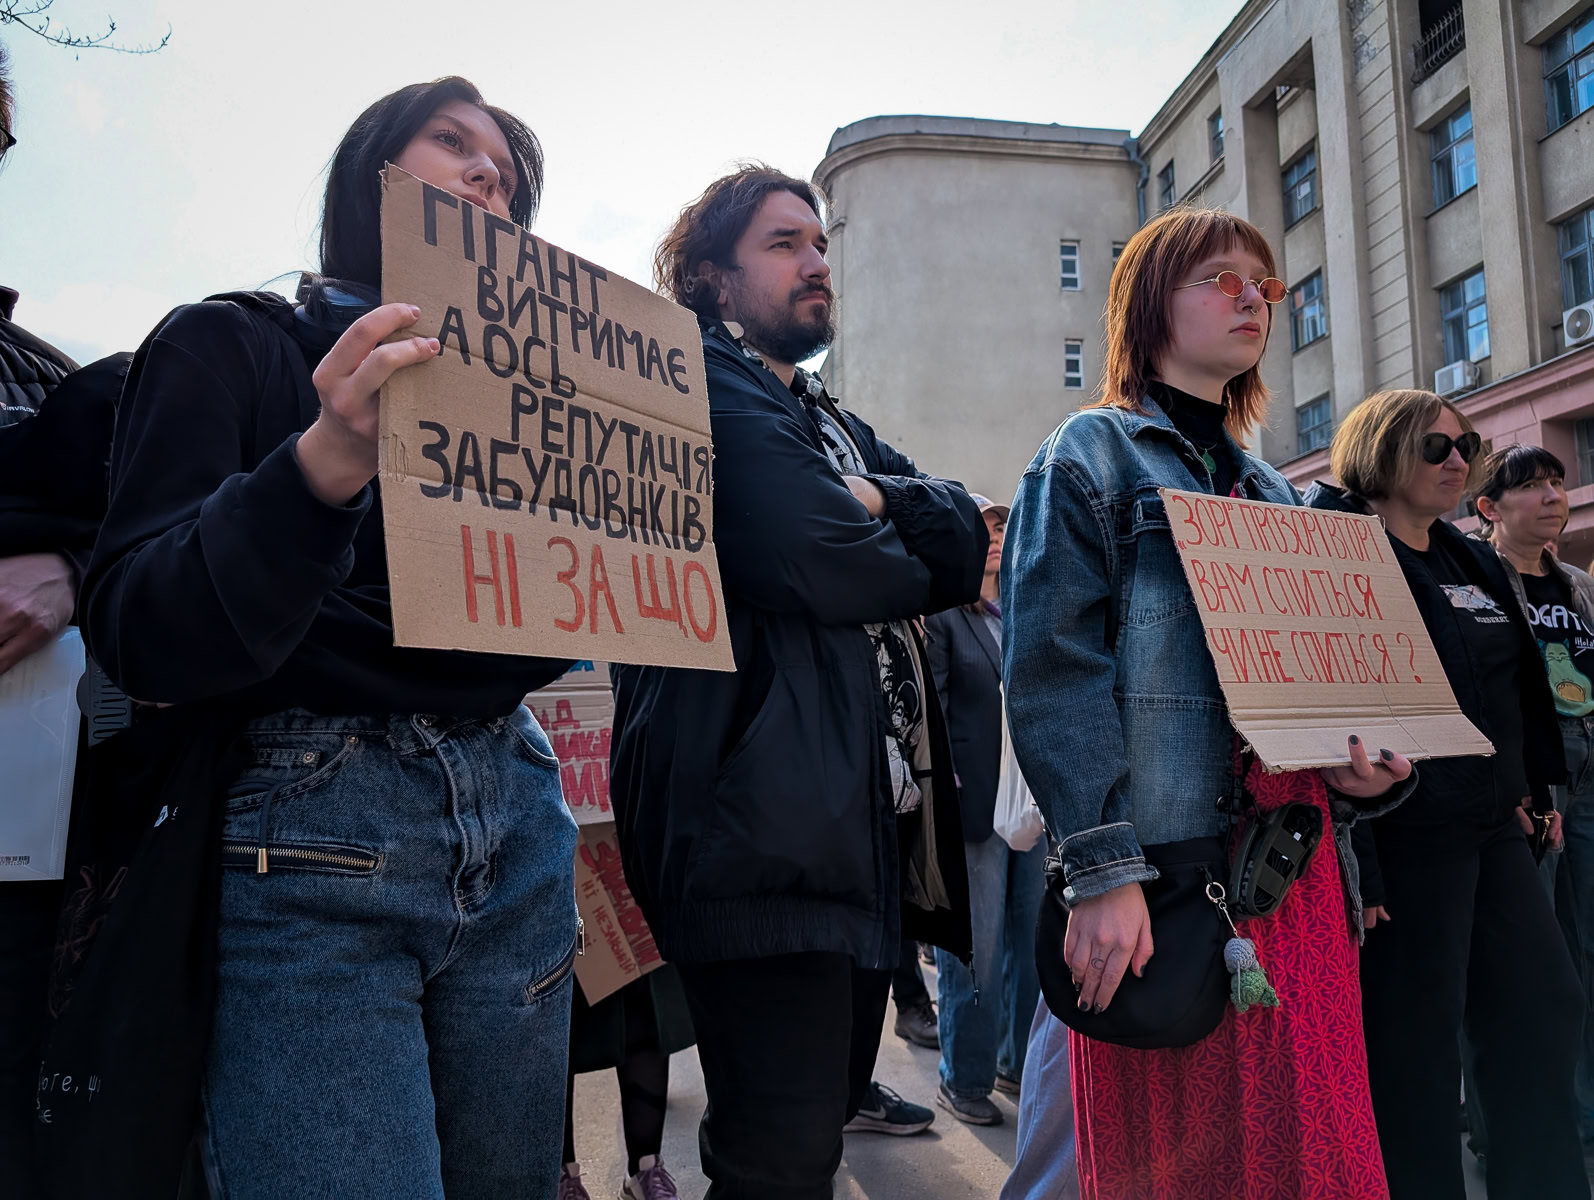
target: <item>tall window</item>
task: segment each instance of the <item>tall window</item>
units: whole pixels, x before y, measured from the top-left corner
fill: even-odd
[[[1544,58],[1548,127],[1553,131],[1594,106],[1594,12],[1590,12],[1553,38],[1545,45]]]
[[[1563,284],[1563,307],[1569,308],[1594,300],[1594,206],[1576,214],[1558,226],[1558,232]]]
[[[1436,208],[1476,186],[1477,178],[1470,102],[1441,123],[1431,134],[1434,194],[1434,204]]]
[[[1332,436],[1332,420],[1330,395],[1324,394],[1298,407],[1296,411],[1297,421],[1297,453],[1304,454],[1329,444]]]
[[[1290,295],[1290,308],[1292,348],[1298,350],[1324,337],[1328,333],[1326,304],[1323,297],[1322,275],[1320,270],[1294,287]]]
[[[1080,290],[1079,256],[1079,243],[1075,241],[1061,241],[1060,246],[1060,285],[1063,290]]]
[[[1211,152],[1211,158],[1214,163],[1224,155],[1224,122],[1221,110],[1210,115],[1208,123]]]
[[[1171,160],[1158,174],[1159,207],[1165,210],[1173,206],[1175,198],[1174,186],[1174,164]]]
[[[1580,474],[1577,481],[1567,480],[1568,487],[1594,482],[1594,419],[1581,419],[1575,424],[1578,465]]]
[[[1490,356],[1489,332],[1486,305],[1484,273],[1481,269],[1442,289],[1440,294],[1442,330],[1446,363],[1464,361],[1477,362]]]
[[[1120,242],[1113,242],[1111,245],[1111,251],[1112,265],[1115,268],[1125,248],[1126,243]]]
[[[1316,187],[1316,161],[1314,145],[1282,171],[1282,181],[1284,205],[1284,218],[1286,227],[1296,223],[1318,207]]]
[[[1064,388],[1077,391],[1084,388],[1083,341],[1076,339],[1066,339],[1064,345]]]

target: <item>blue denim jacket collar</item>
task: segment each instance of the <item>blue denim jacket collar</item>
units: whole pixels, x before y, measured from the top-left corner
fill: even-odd
[[[1142,398],[1140,411],[1124,410],[1123,425],[1126,436],[1132,440],[1146,436],[1171,439],[1186,458],[1198,479],[1205,471],[1199,452],[1178,430],[1162,407],[1150,395]],[[1224,441],[1238,467],[1236,483],[1243,493],[1248,490],[1246,485],[1263,478],[1263,467],[1236,440],[1229,431],[1224,430]]]

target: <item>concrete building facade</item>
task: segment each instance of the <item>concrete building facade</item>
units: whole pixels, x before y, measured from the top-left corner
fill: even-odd
[[[1269,236],[1291,295],[1278,307],[1263,370],[1275,399],[1252,445],[1299,483],[1327,475],[1326,446],[1336,424],[1370,392],[1414,385],[1447,392],[1493,441],[1526,440],[1549,446],[1567,461],[1575,506],[1565,548],[1580,562],[1594,555],[1594,327],[1594,318],[1574,315],[1594,298],[1594,0],[1250,0],[1135,139],[1116,131],[929,118],[876,118],[839,129],[817,174],[844,229],[835,251],[841,334],[826,373],[847,401],[885,424],[926,466],[1003,495],[1055,421],[1095,393],[1100,369],[1101,305],[1112,260],[1086,248],[1125,240],[1142,219],[1174,203],[1213,204],[1247,217]],[[1084,389],[1065,387],[1062,341],[1085,341]],[[1055,257],[1071,237],[1081,244],[1080,288],[1070,294]],[[1025,157],[1011,148],[1045,143],[1056,152]],[[956,384],[943,390],[925,377],[950,370]],[[932,249],[953,242],[957,270]]]

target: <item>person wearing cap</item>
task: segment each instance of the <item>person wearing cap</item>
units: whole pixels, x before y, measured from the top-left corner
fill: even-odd
[[[926,621],[930,667],[946,718],[957,776],[968,874],[974,947],[973,973],[954,957],[938,950],[941,1057],[937,1103],[963,1123],[1000,1125],[1004,1115],[989,1097],[993,1088],[1016,1097],[1023,1068],[1026,1036],[1040,993],[1033,952],[1034,929],[1044,888],[1044,839],[1020,853],[992,831],[1003,742],[1003,705],[1001,685],[1002,614],[999,591],[999,571],[1009,506],[974,495],[990,536],[979,600],[935,615]]]

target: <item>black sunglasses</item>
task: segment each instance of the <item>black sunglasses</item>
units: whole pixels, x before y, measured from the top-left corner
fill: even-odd
[[[1481,448],[1482,440],[1480,434],[1474,431],[1464,433],[1458,438],[1453,439],[1448,435],[1436,432],[1425,434],[1421,446],[1421,454],[1424,461],[1431,465],[1440,465],[1447,460],[1453,448],[1459,453],[1463,461],[1470,464]]]
[[[17,144],[17,139],[12,133],[10,129],[0,126],[0,155],[2,155]]]

